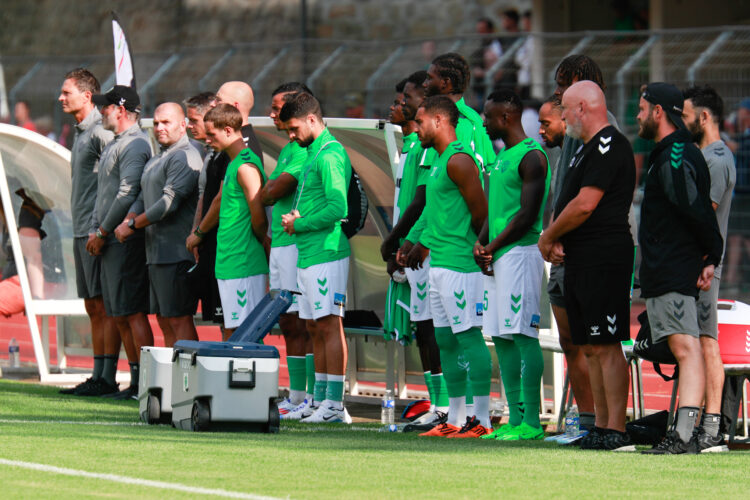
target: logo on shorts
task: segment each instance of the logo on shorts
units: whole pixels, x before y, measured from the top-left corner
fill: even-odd
[[[232,312],[232,320],[238,320],[239,318],[238,313],[236,312]]]
[[[418,306],[416,305],[414,305],[413,310],[414,314],[419,314]]]
[[[699,314],[699,318],[701,322],[706,322],[709,320],[710,316],[710,311],[711,305],[706,303],[698,303],[698,308],[700,309]]]
[[[321,295],[326,296],[328,291],[328,287],[326,286],[327,282],[327,278],[326,278],[321,279],[323,280],[319,279],[317,281],[319,285],[319,291]]]
[[[591,325],[591,330],[590,335],[593,336],[599,336],[600,334],[598,325],[593,325],[592,327]]]
[[[678,300],[673,300],[673,304],[674,308],[673,315],[674,315],[676,319],[681,320],[684,316],[684,312],[682,309],[684,305],[684,300],[676,301]]]
[[[509,318],[505,318],[505,328],[510,328],[512,327],[511,320]]]
[[[461,316],[453,316],[453,323],[454,325],[458,325],[461,324],[460,317]]]
[[[536,314],[533,314],[531,320],[530,327],[534,328],[538,330],[540,327],[540,315]]]
[[[417,297],[420,301],[424,301],[427,295],[427,291],[426,289],[427,283],[426,281],[424,282],[417,282],[416,285],[418,290],[417,293]]]
[[[247,304],[247,300],[246,296],[247,292],[246,290],[237,290],[236,292],[238,299],[237,297],[237,302],[239,306],[243,307]]]
[[[344,307],[346,302],[346,297],[344,294],[336,293],[334,295],[334,304],[337,306]]]
[[[315,310],[321,310],[322,308],[321,303],[320,301],[316,301],[315,304]]]
[[[456,306],[460,308],[462,311],[466,306],[467,302],[465,298],[465,294],[464,290],[461,290],[460,293],[456,292],[454,292],[454,296],[456,299]]]
[[[522,294],[515,295],[511,294],[511,305],[510,307],[514,314],[516,314],[520,311],[521,307],[521,304]]]
[[[608,330],[610,334],[615,335],[617,328],[616,322],[617,320],[616,314],[612,316],[607,315],[608,326]]]
[[[481,303],[476,303],[476,315],[479,316],[483,316],[483,314],[484,308],[482,303],[480,302]]]

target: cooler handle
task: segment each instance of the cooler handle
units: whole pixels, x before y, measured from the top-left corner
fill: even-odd
[[[242,367],[234,368],[234,360],[229,360],[229,382],[228,384],[230,388],[253,389],[256,384],[256,364],[254,360],[252,363],[252,367],[248,368]],[[235,374],[248,374],[250,378],[243,377],[240,379],[235,379]]]

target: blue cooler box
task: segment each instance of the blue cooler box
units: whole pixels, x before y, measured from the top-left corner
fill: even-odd
[[[279,432],[279,414],[275,400],[278,396],[279,352],[275,347],[253,343],[179,341],[175,344],[172,360],[172,385],[171,389],[172,423],[178,429],[198,431],[223,428],[253,428],[267,432]]]

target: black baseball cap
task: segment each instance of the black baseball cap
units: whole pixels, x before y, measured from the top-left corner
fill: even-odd
[[[682,115],[684,102],[684,97],[681,91],[674,85],[662,82],[656,82],[648,84],[642,96],[645,100],[654,105],[660,105],[674,125],[678,128],[686,129],[686,127],[682,119]]]
[[[125,109],[132,112],[136,112],[140,103],[139,97],[136,91],[132,87],[120,85],[117,85],[107,92],[108,93],[95,95],[92,98],[93,103],[99,106],[106,106],[112,104],[125,107]]]

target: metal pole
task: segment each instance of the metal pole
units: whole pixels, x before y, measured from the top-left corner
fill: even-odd
[[[223,67],[235,53],[237,51],[233,46],[224,53],[220,59],[216,61],[199,81],[198,84],[198,88],[202,91],[208,90],[208,83],[210,79],[214,77],[215,74],[223,68]]]
[[[260,84],[268,75],[273,68],[282,60],[290,50],[290,46],[285,46],[282,50],[277,53],[273,58],[264,65],[252,81],[250,86],[255,90]]]
[[[331,66],[335,61],[346,49],[346,45],[341,45],[332,53],[317,67],[306,81],[306,85],[311,89],[315,91],[314,86],[317,80],[329,66]]]
[[[307,79],[309,73],[307,53],[308,52],[307,39],[308,38],[307,31],[307,0],[301,0],[301,39],[302,79]]]
[[[513,58],[515,54],[523,45],[527,37],[525,36],[521,36],[515,41],[508,50],[504,52],[501,56],[487,71],[485,75],[485,87],[489,93],[494,87],[494,76],[503,66],[505,64]]]
[[[615,80],[617,87],[618,99],[617,118],[623,129],[625,128],[626,97],[625,82],[625,77],[637,62],[641,60],[655,43],[661,38],[661,35],[651,35],[646,41],[634,54],[630,56],[616,73]]]
[[[7,96],[3,65],[0,61],[0,119],[9,116],[8,96]]]
[[[373,91],[377,82],[383,74],[391,68],[401,55],[403,53],[404,49],[403,45],[399,45],[389,56],[373,73],[368,79],[365,88],[367,98],[366,96],[365,116],[372,116],[374,104]]]
[[[700,55],[687,71],[687,76],[686,78],[689,85],[694,85],[695,81],[695,76],[697,72],[721,47],[733,35],[733,31],[725,31],[720,34]]]
[[[182,58],[182,54],[172,54],[159,68],[154,74],[146,83],[142,88],[140,92],[140,97],[145,97],[144,112],[148,109],[152,114],[154,109],[153,96],[153,89],[172,67]]]

